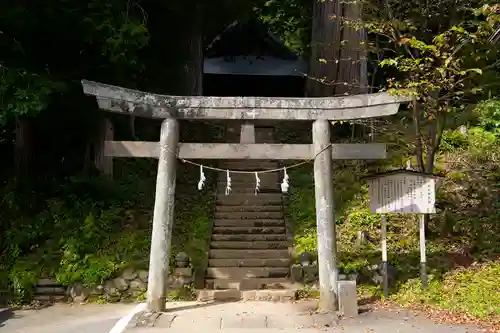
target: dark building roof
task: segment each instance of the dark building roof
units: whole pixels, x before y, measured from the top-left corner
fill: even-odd
[[[292,75],[302,75],[306,70],[306,64],[278,38],[270,32],[267,26],[257,20],[250,20],[244,23],[236,21],[227,27],[224,31],[214,38],[205,51],[205,73],[214,74],[257,75],[271,75],[276,76],[283,75],[287,76]]]

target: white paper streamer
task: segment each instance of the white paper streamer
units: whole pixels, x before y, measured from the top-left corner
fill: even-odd
[[[231,181],[230,174],[229,170],[226,170],[227,183],[225,191],[225,195],[229,195],[231,191]]]
[[[256,196],[259,191],[260,189],[260,179],[258,175],[258,172],[255,172],[256,185],[255,188],[255,194]]]
[[[284,175],[283,180],[281,184],[281,189],[283,193],[287,193],[288,192],[289,184],[289,177],[286,170],[286,166],[284,169]]]
[[[206,180],[206,178],[204,174],[203,167],[204,166],[200,165],[200,179],[198,183],[198,190],[202,190],[205,182]]]

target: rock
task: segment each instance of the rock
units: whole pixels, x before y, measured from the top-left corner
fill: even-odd
[[[358,281],[358,274],[356,273],[350,273],[352,274],[348,274],[347,279],[347,280],[352,281]]]
[[[377,284],[383,284],[383,277],[382,264],[378,265],[370,265],[362,269],[361,273],[364,279],[362,279],[366,282]],[[396,271],[395,267],[388,263],[388,279],[389,285],[393,285],[396,281]]]
[[[120,295],[120,293],[118,289],[115,285],[114,280],[109,280],[111,281],[106,281],[106,283],[104,285],[104,291],[108,299],[110,297],[115,297]]]
[[[88,289],[83,286],[83,284],[76,284],[72,286],[71,286],[68,291],[69,295],[73,300],[75,302],[82,303],[86,301],[90,294]]]
[[[138,275],[137,271],[136,271],[131,267],[129,267],[124,270],[121,276],[125,279],[129,281],[136,279]]]
[[[169,280],[170,289],[180,289],[185,285],[192,283],[192,279],[191,277],[181,276],[171,276],[170,275]]]
[[[124,291],[128,289],[129,287],[128,281],[121,277],[118,277],[113,280],[114,284],[119,291]]]
[[[130,282],[130,287],[129,287],[131,291],[139,291],[144,290],[147,288],[147,284],[143,282],[143,281],[139,279],[136,279]]]
[[[145,283],[148,283],[148,280],[149,272],[145,270],[140,270],[138,273],[138,275],[141,281]]]
[[[95,287],[90,289],[90,295],[94,296],[98,296],[103,294],[104,292],[104,287],[103,285],[99,285]]]

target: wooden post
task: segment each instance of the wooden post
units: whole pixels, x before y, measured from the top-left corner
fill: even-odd
[[[381,215],[381,242],[382,260],[382,264],[383,286],[383,293],[385,298],[389,297],[388,296],[388,291],[389,287],[388,280],[388,269],[387,246],[387,226],[386,217],[385,215]]]
[[[158,163],[158,169],[154,210],[150,257],[147,298],[147,306],[149,311],[156,312],[165,311],[168,285],[168,279],[172,228],[174,220],[174,205],[176,178],[176,156],[171,152],[176,152],[178,147],[179,133],[179,126],[176,119],[168,118],[163,121],[161,129],[160,147],[160,155]]]
[[[318,243],[318,258],[319,274],[320,294],[319,309],[322,311],[334,311],[338,309],[337,285],[336,248],[336,237],[333,200],[332,150],[330,146],[330,126],[328,120],[316,120],[313,124],[312,130],[314,153],[317,154],[314,163],[315,196]]]
[[[420,214],[420,223],[419,227],[420,233],[420,257],[421,255],[420,271],[422,287],[425,288],[427,287],[427,275],[426,254],[426,250],[425,229],[425,216],[424,214]]]

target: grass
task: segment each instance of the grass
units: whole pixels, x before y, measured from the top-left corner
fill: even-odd
[[[395,301],[400,304],[406,306],[410,306],[418,304],[424,304],[434,306],[457,313],[462,313],[476,318],[493,320],[500,324],[500,285],[497,280],[500,276],[500,261],[474,265],[468,268],[461,268],[448,272],[441,278],[434,278],[429,283],[428,288],[422,289],[419,279],[412,279],[401,285],[399,291],[391,297]]]

